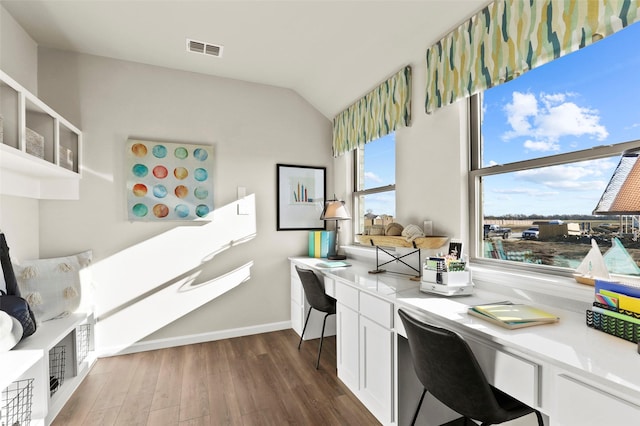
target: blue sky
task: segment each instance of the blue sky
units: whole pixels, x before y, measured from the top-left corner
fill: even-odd
[[[365,166],[365,185],[364,189],[367,189],[389,185],[395,183],[395,132],[381,138],[366,145],[364,162]],[[379,215],[384,214],[395,216],[395,196],[389,193],[380,193],[368,195],[365,200],[365,213],[370,210],[374,213]]]
[[[640,24],[635,24],[592,45],[535,69],[508,83],[492,88],[484,93],[482,126],[484,146],[483,165],[500,164],[640,139],[640,109],[636,107],[640,94],[640,52],[637,46],[640,41]],[[591,214],[619,161],[619,157],[590,162],[490,177],[484,180],[484,215],[525,214]]]

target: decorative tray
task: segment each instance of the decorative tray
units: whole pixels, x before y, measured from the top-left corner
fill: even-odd
[[[428,249],[436,249],[442,247],[448,242],[449,238],[444,236],[433,236],[419,237],[412,241],[408,241],[405,237],[399,236],[366,235],[365,235],[359,234],[357,236],[359,242],[364,245],[387,247],[402,247]]]

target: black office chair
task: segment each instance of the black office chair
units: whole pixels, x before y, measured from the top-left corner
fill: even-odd
[[[319,368],[320,357],[322,348],[324,333],[327,317],[336,313],[336,299],[326,295],[323,283],[312,270],[305,269],[301,268],[296,265],[296,270],[301,280],[307,300],[311,306],[307,314],[298,348],[299,351],[301,345],[310,315],[312,308],[325,313],[320,341],[319,345],[316,369]]]
[[[406,331],[415,371],[424,389],[412,421],[414,426],[425,395],[427,391],[444,404],[464,417],[466,426],[468,419],[481,421],[483,425],[499,424],[535,412],[539,426],[545,426],[540,412],[517,400],[489,384],[471,349],[463,338],[455,332],[421,322],[401,309],[398,312]]]

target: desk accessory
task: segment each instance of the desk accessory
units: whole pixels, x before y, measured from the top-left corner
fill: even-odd
[[[640,297],[640,287],[633,285],[611,282],[603,280],[595,280],[595,298],[592,308],[586,310],[586,324],[587,326],[637,344],[640,339]]]
[[[430,257],[423,263],[422,276],[420,287],[420,291],[429,293],[433,293],[446,296],[455,296],[472,294],[473,290],[473,283],[471,277],[471,271],[466,270],[466,264],[459,260],[446,257]]]

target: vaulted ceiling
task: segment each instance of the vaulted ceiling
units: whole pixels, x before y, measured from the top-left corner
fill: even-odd
[[[290,0],[286,1],[154,0],[67,1],[55,0],[1,0],[1,4],[37,43],[42,46],[282,87],[294,90],[330,119],[404,65],[422,63],[427,48],[487,4],[489,0],[377,0]],[[223,46],[221,58],[187,52],[187,38]]]

